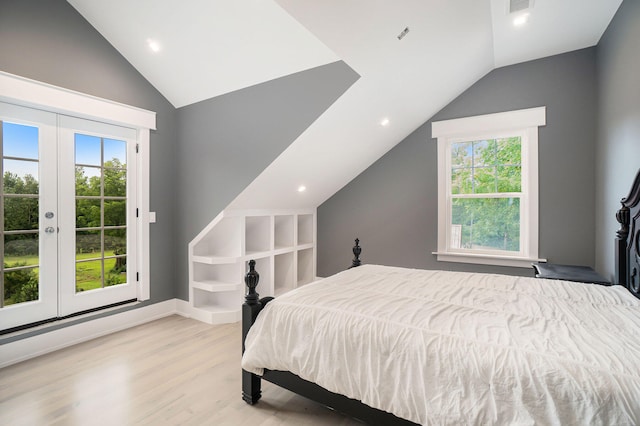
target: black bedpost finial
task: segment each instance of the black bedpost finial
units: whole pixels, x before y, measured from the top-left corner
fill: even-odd
[[[629,231],[630,217],[630,209],[622,202],[622,206],[616,213],[616,217],[617,221],[621,224],[621,228],[617,232],[618,238],[622,239],[626,239],[628,235]]]
[[[351,267],[357,267],[361,265],[361,261],[359,258],[360,255],[362,250],[360,246],[359,245],[359,240],[357,237],[355,240],[355,245],[352,250],[354,255],[354,259],[353,259]]]
[[[248,287],[248,291],[246,295],[245,300],[248,305],[253,305],[257,304],[259,299],[259,294],[255,291],[259,281],[259,275],[255,268],[256,263],[255,260],[249,260],[249,270],[245,276],[244,280],[247,287]]]

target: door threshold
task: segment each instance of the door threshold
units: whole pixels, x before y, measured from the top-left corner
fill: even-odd
[[[0,339],[9,338],[36,331],[52,326],[63,325],[70,322],[90,317],[97,313],[103,313],[113,311],[124,307],[133,306],[140,303],[137,299],[132,299],[104,306],[83,311],[65,316],[53,318],[19,326],[4,330],[0,330]]]

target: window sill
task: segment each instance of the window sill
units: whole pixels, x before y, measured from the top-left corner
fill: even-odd
[[[522,257],[481,254],[462,253],[442,252],[433,252],[432,254],[436,255],[438,261],[466,263],[512,267],[531,268],[533,262],[546,262],[546,259]]]

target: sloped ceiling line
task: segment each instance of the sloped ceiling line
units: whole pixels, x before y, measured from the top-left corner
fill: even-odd
[[[317,207],[477,80],[494,68],[596,45],[623,0],[535,0],[527,25],[515,29],[508,11],[508,0],[409,0],[405,1],[381,0],[322,0],[188,0],[178,3],[167,0],[114,0],[107,2],[88,0],[67,0],[176,107],[182,106],[341,59],[361,75],[360,79],[247,187],[228,208],[284,208]],[[155,54],[149,50],[147,39],[156,39],[161,49]],[[411,30],[401,41],[397,35],[407,26]],[[302,183],[308,188],[303,195],[296,190]],[[385,127],[380,124],[385,117],[389,121]]]

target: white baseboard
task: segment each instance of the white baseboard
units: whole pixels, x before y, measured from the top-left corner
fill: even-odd
[[[188,306],[188,302],[176,299],[166,301],[123,312],[55,330],[9,343],[0,346],[0,368],[4,367],[76,344],[165,317],[174,314],[190,317],[184,305]]]

